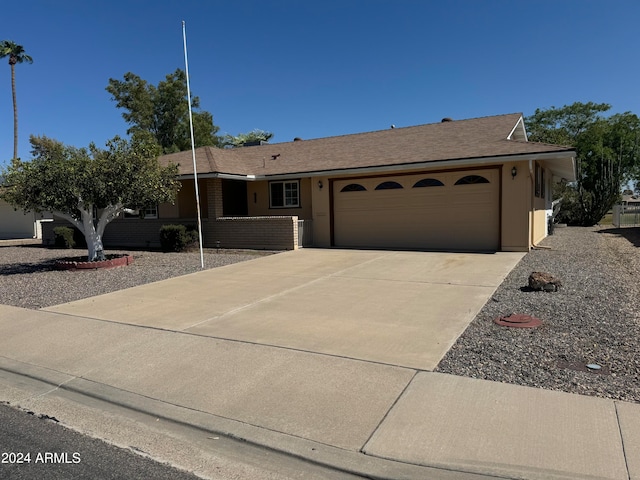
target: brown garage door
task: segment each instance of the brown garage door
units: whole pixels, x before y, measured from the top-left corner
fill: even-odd
[[[490,251],[499,249],[499,169],[483,169],[465,171],[430,173],[403,176],[354,178],[335,181],[333,186],[334,204],[334,245],[341,247],[393,248]]]

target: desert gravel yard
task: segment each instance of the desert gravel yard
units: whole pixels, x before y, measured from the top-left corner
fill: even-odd
[[[640,255],[640,228],[615,229],[604,227],[567,227],[558,229],[541,243],[542,248],[529,252],[507,277],[484,307],[438,365],[437,371],[463,376],[636,402],[640,402]],[[198,252],[186,253],[132,252],[135,260],[131,266],[103,270],[75,272],[53,270],[54,259],[85,255],[85,250],[57,250],[34,246],[0,246],[0,304],[37,309],[194,272],[201,268]],[[205,254],[205,268],[213,268],[273,253],[268,252],[208,250]],[[512,313],[523,313],[543,319],[543,325],[535,329],[505,328],[493,323],[494,318]],[[548,272],[560,279],[563,285],[557,293],[528,291],[527,280],[532,271]],[[600,371],[588,371],[586,364],[601,364]]]
[[[640,251],[640,228],[615,229],[604,227],[585,228],[567,227],[558,229],[541,243],[545,248],[529,252],[507,277],[481,311],[438,365],[437,371],[470,377],[636,402],[640,402]],[[528,275],[534,271],[544,271],[559,277],[563,285],[558,292],[527,291]],[[512,313],[523,313],[543,319],[543,325],[536,329],[505,328],[494,324],[494,319]],[[585,368],[587,364],[599,364],[602,368],[597,372]]]
[[[200,252],[165,253],[150,251],[126,251],[108,250],[107,254],[120,253],[131,253],[135,260],[130,266],[108,269],[81,271],[62,271],[54,269],[54,262],[58,259],[86,256],[86,249],[59,250],[30,245],[21,246],[0,246],[0,304],[37,309],[68,302],[200,271]],[[266,251],[227,251],[205,250],[204,257],[205,268],[214,268],[274,253]]]

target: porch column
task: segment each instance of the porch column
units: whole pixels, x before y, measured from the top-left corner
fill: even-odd
[[[219,178],[207,179],[207,191],[208,213],[208,217],[212,219],[216,219],[223,216],[222,180]]]

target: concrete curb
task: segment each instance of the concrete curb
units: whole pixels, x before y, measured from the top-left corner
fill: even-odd
[[[47,395],[59,389],[83,397],[87,397],[129,410],[154,417],[203,432],[230,438],[340,472],[378,480],[414,480],[418,478],[427,478],[435,480],[481,480],[491,478],[515,478],[510,476],[476,473],[468,471],[452,470],[443,465],[438,467],[414,465],[366,455],[360,452],[350,451],[256,426],[171,404],[120,389],[31,364],[24,363],[0,357],[0,371],[17,376],[24,380],[50,385],[53,389],[40,395]]]

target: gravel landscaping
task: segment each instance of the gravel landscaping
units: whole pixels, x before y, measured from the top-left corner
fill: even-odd
[[[78,249],[62,250],[33,245],[0,246],[0,304],[36,309],[59,304],[200,271],[200,252],[165,253],[150,251],[127,251],[107,250],[108,254],[131,253],[135,261],[129,266],[108,269],[81,271],[62,271],[54,269],[54,262],[59,259],[87,256],[87,251]],[[267,251],[230,251],[220,250],[219,254],[215,250],[205,250],[204,257],[205,268],[210,269],[239,262],[274,253]]]
[[[640,245],[640,228],[615,229],[610,227],[591,228],[567,227],[558,229],[540,244],[545,248],[529,252],[509,275],[437,367],[437,371],[463,376],[635,402],[640,402],[640,289],[638,283],[640,268],[638,249]],[[529,274],[535,271],[547,272],[559,278],[562,284],[558,292],[530,291],[527,287]],[[496,325],[493,320],[512,313],[528,314],[543,320],[542,326],[534,329],[510,328]],[[599,371],[589,370],[586,364],[597,364],[602,367]]]
[[[578,228],[559,228],[541,243],[542,248],[529,252],[507,277],[489,301],[438,365],[436,371],[463,376],[635,402],[640,402],[640,266],[640,228],[615,229],[610,227]],[[30,246],[0,246],[0,303],[36,309],[199,271],[200,259],[198,252],[176,253],[133,251],[134,263],[129,266],[103,270],[75,272],[53,270],[55,259],[85,255],[86,250],[59,250]],[[205,268],[213,268],[274,253],[270,252],[206,250]],[[547,272],[559,278],[563,284],[557,292],[530,291],[527,287],[528,275],[534,271]],[[493,320],[512,313],[529,314],[544,320],[542,326],[534,329],[509,328],[496,325]],[[590,371],[585,365],[594,363],[603,366],[599,371]]]

